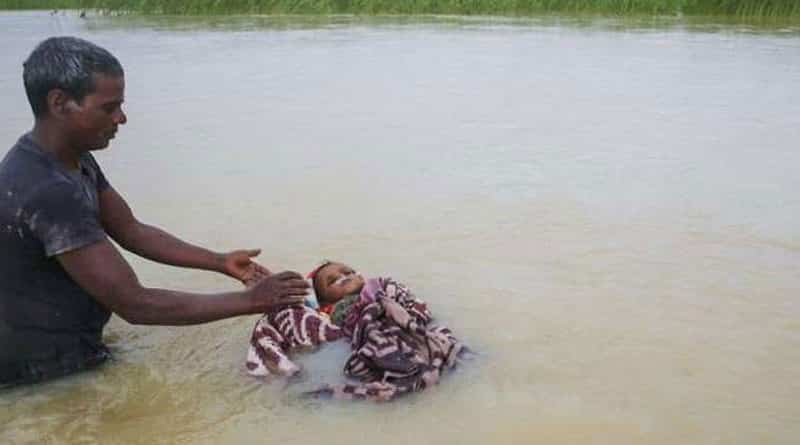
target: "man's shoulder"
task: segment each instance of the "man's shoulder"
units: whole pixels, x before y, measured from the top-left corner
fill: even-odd
[[[0,176],[4,179],[9,179],[15,176],[28,176],[32,173],[36,173],[42,171],[52,170],[49,166],[46,157],[32,149],[27,139],[27,135],[24,135],[10,148],[0,163]]]
[[[24,135],[7,153],[0,163],[0,193],[9,197],[14,196],[16,202],[25,201],[38,191],[58,187],[69,187],[70,181],[57,171],[46,157],[26,144]]]

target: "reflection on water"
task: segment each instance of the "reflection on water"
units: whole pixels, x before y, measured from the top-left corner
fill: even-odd
[[[128,124],[99,160],[115,187],[128,198],[140,218],[216,249],[261,246],[267,266],[307,271],[321,258],[343,259],[371,274],[391,273],[429,300],[435,313],[482,354],[432,391],[384,406],[300,400],[299,390],[339,378],[339,363],[348,352],[340,344],[301,359],[307,372],[299,382],[261,381],[244,376],[243,361],[254,316],[187,328],[144,328],[113,319],[106,332],[117,361],[95,372],[0,394],[0,442],[205,443],[307,443],[322,438],[329,443],[648,443],[794,443],[800,435],[800,327],[796,295],[800,285],[799,187],[800,41],[796,28],[698,23],[668,19],[632,23],[586,19],[219,18],[55,17],[42,13],[1,14],[0,136],[7,147],[31,124],[20,79],[21,62],[38,40],[53,34],[79,34],[110,48],[126,66]],[[213,274],[162,267],[128,256],[147,285],[206,291],[236,288],[235,284]]]

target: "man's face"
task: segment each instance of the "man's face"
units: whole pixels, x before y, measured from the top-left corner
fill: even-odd
[[[121,107],[124,100],[124,77],[107,76],[102,74],[94,74],[95,91],[85,96],[81,102],[73,101],[69,104],[70,111],[67,117],[67,125],[70,130],[72,144],[81,150],[96,150],[106,148],[117,132],[118,126],[126,123],[127,118]]]

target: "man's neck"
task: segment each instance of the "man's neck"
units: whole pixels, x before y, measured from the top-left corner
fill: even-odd
[[[73,170],[79,169],[80,151],[73,148],[69,143],[68,139],[59,128],[46,120],[37,120],[34,125],[31,135],[34,142],[44,151],[55,157],[66,169]]]

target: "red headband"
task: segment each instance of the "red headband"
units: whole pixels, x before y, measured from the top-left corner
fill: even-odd
[[[319,265],[311,271],[308,274],[306,278],[308,279],[312,279],[313,280],[318,272],[324,267],[332,263],[331,262],[326,260]]]

